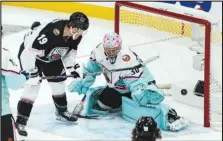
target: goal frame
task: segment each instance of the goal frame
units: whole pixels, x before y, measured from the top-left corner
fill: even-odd
[[[151,13],[169,17],[177,19],[194,23],[199,24],[204,26],[205,30],[204,37],[205,37],[204,46],[205,50],[204,55],[205,55],[204,68],[204,113],[204,127],[210,127],[210,60],[211,38],[211,22],[210,22],[207,20],[182,14],[180,14],[155,8],[148,6],[143,5],[130,2],[118,1],[115,3],[114,26],[114,31],[118,34],[119,34],[120,22],[120,7],[122,7],[122,6]]]

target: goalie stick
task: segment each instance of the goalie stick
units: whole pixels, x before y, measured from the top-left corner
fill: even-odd
[[[159,55],[155,56],[149,58],[140,64],[136,66],[127,68],[123,68],[117,69],[109,70],[109,72],[115,72],[122,71],[131,70],[131,69],[143,67],[147,64],[154,61],[159,58]],[[60,76],[49,76],[40,78],[43,80],[46,79],[50,80],[48,79],[56,79],[65,78],[74,77],[74,75],[64,75],[66,76],[62,75],[58,75]],[[171,88],[171,84],[157,84],[157,87],[161,89],[169,89]],[[89,74],[94,75],[102,73],[100,72],[96,72],[94,73],[86,73]]]
[[[111,116],[110,118],[106,116],[102,116],[98,114],[93,114],[84,116],[80,115],[80,113],[82,110],[84,106],[84,102],[86,98],[86,94],[85,94],[82,99],[80,103],[76,105],[73,111],[72,112],[72,116],[74,114],[75,115],[79,118],[92,119],[109,119],[113,118]]]
[[[84,106],[84,102],[86,98],[86,94],[85,94],[82,99],[80,103],[76,105],[72,113],[72,116],[74,114],[75,115],[79,118],[92,119],[112,119],[116,117],[108,115],[93,114],[84,116],[80,115],[80,113],[82,110]]]
[[[84,104],[84,102],[86,98],[86,94],[85,94],[80,103],[76,105],[72,113],[72,115],[75,114],[76,116],[80,115],[81,110],[82,111]]]
[[[159,58],[159,55],[155,56],[149,58],[140,64],[133,67],[123,68],[108,70],[108,72],[113,72],[124,71],[133,69],[138,68],[144,67],[145,65]],[[65,78],[74,77],[74,75],[64,75],[66,76],[62,75],[57,75],[59,76],[48,76],[40,78],[43,80],[46,79],[50,80],[48,79],[56,79]],[[96,75],[102,73],[100,72],[95,72],[93,73],[88,73],[84,74],[84,75],[88,74],[86,75]]]
[[[144,67],[147,64],[154,61],[159,58],[159,55],[155,56],[149,58],[140,64],[136,66],[127,68],[123,68],[110,70],[108,71],[111,72],[123,71],[130,70],[136,68]],[[40,78],[43,80],[46,79],[50,80],[48,79],[56,79],[65,78],[74,77],[74,75],[60,75],[62,76],[58,75],[60,76],[49,76]],[[166,90],[171,89],[171,84],[157,84],[157,87],[160,89],[164,89]],[[102,73],[100,72],[97,72],[93,73],[87,73],[93,75],[94,75]],[[165,95],[168,96],[170,96],[170,94],[167,94],[165,91]]]

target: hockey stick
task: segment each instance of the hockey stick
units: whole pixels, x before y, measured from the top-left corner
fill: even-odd
[[[58,79],[65,78],[74,77],[74,75],[59,75],[57,76],[50,76],[42,77],[41,80],[48,79],[46,80],[54,79]]]
[[[144,67],[145,65],[159,58],[158,54],[157,56],[154,56],[149,58],[142,63],[136,66],[132,67],[124,68],[116,69],[108,70],[108,72],[113,72],[124,71],[133,69],[138,68]],[[74,77],[74,75],[61,75],[57,76],[48,76],[40,78],[43,80],[46,79],[50,80],[48,79],[58,79],[65,78]],[[86,75],[94,75],[101,74],[101,72],[95,72],[93,73],[88,73],[84,74],[84,75],[88,74]]]
[[[156,84],[158,88],[163,89],[171,89],[171,84]]]
[[[76,115],[76,116],[81,118],[94,119],[96,118],[100,115],[88,116],[81,116],[80,113],[82,110],[84,106],[84,102],[86,98],[86,94],[85,94],[80,103],[76,105],[72,113],[73,116],[73,114]],[[100,92],[104,90],[102,89],[100,90],[98,91]]]
[[[86,94],[85,94],[80,103],[76,105],[73,111],[72,112],[72,116],[73,114],[77,116],[81,114],[80,113],[82,110],[84,106],[85,105],[83,105],[86,98]]]
[[[157,88],[161,89],[164,95],[167,96],[173,96],[167,91],[169,90],[173,87],[172,86],[171,84],[156,84]]]

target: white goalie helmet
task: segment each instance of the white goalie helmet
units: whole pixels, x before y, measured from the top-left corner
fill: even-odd
[[[112,65],[113,64],[117,61],[116,60],[117,56],[121,49],[122,44],[122,40],[120,36],[116,33],[115,32],[112,32],[105,34],[103,41],[103,45],[105,54]]]

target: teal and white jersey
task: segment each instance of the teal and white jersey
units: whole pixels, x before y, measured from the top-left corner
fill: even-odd
[[[2,65],[1,69],[2,73],[1,79],[2,83],[2,103],[1,116],[6,115],[11,113],[9,102],[9,90],[7,89],[12,89],[14,90],[20,88],[26,82],[26,78],[24,75],[20,74],[20,70],[18,65],[15,62],[11,54],[7,49],[3,48],[1,49],[2,53]]]
[[[92,51],[90,59],[88,62],[84,72],[92,73],[95,72],[102,72],[105,77],[108,86],[115,89],[121,93],[132,92],[136,90],[138,86],[143,85],[147,86],[149,82],[155,81],[153,76],[147,67],[144,67],[127,70],[126,71],[110,72],[106,73],[106,70],[120,69],[123,68],[130,68],[139,65],[141,60],[138,58],[136,54],[127,49],[122,49],[118,54],[115,64],[111,64],[104,53],[104,49],[102,45],[100,44]],[[96,76],[89,75],[84,79],[87,81],[94,81],[96,77]]]

